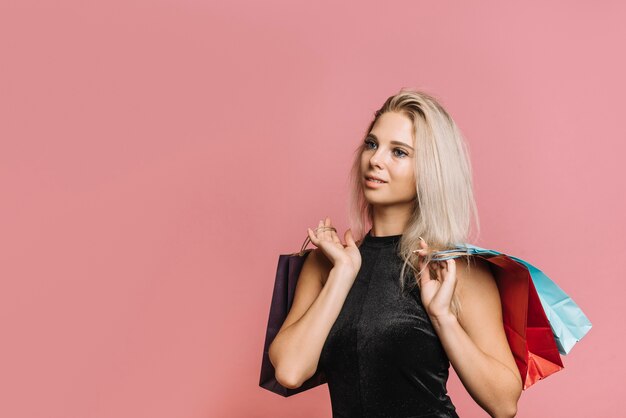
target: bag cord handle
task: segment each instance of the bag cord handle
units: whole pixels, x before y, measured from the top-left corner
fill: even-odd
[[[310,241],[310,238],[307,233],[307,236],[302,245],[300,252],[294,254],[298,254],[300,256],[302,256],[304,253],[306,247]],[[330,229],[334,231],[335,232],[337,232],[336,228],[332,227],[322,227],[325,228]],[[314,229],[317,230],[317,229],[318,228]]]

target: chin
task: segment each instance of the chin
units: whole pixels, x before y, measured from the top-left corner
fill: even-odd
[[[381,198],[373,198],[370,196],[368,197],[366,193],[365,200],[369,203],[374,205],[387,204],[388,204],[387,199]]]

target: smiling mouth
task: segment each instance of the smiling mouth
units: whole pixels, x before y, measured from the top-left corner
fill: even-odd
[[[368,181],[381,184],[385,183],[387,182],[383,181],[367,177],[365,177],[365,180]]]

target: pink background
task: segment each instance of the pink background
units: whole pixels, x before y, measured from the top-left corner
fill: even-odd
[[[278,254],[299,250],[309,227],[328,214],[343,235],[347,225],[347,178],[352,152],[377,107],[402,87],[421,88],[439,97],[458,123],[469,142],[482,228],[479,245],[519,256],[536,265],[563,287],[588,315],[595,328],[564,359],[565,369],[523,392],[518,417],[570,417],[615,416],[623,411],[624,284],[620,260],[625,241],[624,163],[626,132],[624,124],[626,8],[620,1],[482,2],[263,2],[139,1],[5,1],[0,2],[0,323],[0,417],[331,417],[327,385],[286,399],[258,387],[260,361]],[[462,417],[487,416],[466,393],[451,368],[450,393]]]

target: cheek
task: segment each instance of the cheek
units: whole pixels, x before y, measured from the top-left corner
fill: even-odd
[[[413,172],[413,168],[409,163],[404,166],[400,168],[397,172],[396,177],[400,182],[403,186],[415,188],[415,177]]]
[[[403,169],[398,171],[394,177],[396,185],[398,188],[397,192],[401,193],[404,195],[414,195],[416,192],[416,181],[415,177],[413,173],[413,167],[409,166],[410,167],[403,167]]]

